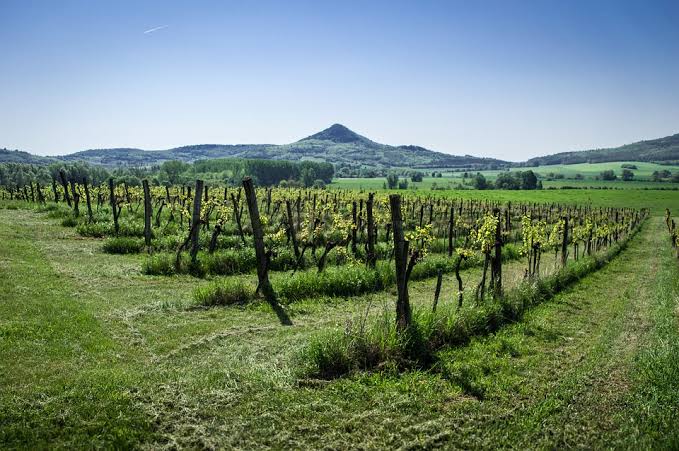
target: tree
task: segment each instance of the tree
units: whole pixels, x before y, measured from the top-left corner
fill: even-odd
[[[520,173],[521,181],[521,189],[528,190],[533,190],[537,188],[537,177],[532,170],[528,170]]]
[[[473,180],[473,187],[479,190],[484,190],[489,188],[488,183],[486,179],[481,173],[477,173]]]
[[[625,181],[632,181],[634,178],[634,172],[628,169],[623,169],[622,174],[622,180]]]
[[[387,187],[390,189],[396,189],[398,186],[399,178],[397,174],[395,173],[389,173],[386,178],[387,182]]]
[[[300,172],[301,181],[305,187],[311,187],[317,178],[315,168],[306,166],[302,168]]]
[[[176,160],[164,162],[161,166],[161,171],[166,177],[170,185],[175,185],[179,183],[181,179],[181,175],[189,168],[189,164]]]
[[[614,170],[607,170],[606,171],[602,171],[600,174],[601,179],[607,181],[612,181],[617,179],[617,175],[616,177]]]
[[[421,172],[417,171],[411,174],[411,181],[414,182],[422,182],[423,178],[423,174]]]
[[[516,190],[521,188],[521,184],[519,180],[513,176],[510,172],[505,172],[498,174],[495,183],[495,188],[503,190]]]

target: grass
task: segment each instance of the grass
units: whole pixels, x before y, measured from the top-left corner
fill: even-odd
[[[141,252],[145,245],[144,239],[129,237],[112,237],[105,240],[102,247],[102,250],[107,253],[114,254],[133,254]]]
[[[391,367],[330,382],[297,379],[295,357],[312,335],[382,311],[393,303],[394,295],[390,290],[356,297],[300,300],[285,307],[295,326],[283,328],[266,303],[249,303],[237,308],[195,308],[194,290],[227,280],[253,284],[252,275],[231,276],[208,281],[182,275],[159,277],[141,275],[142,254],[112,255],[101,252],[101,240],[80,237],[73,228],[62,228],[58,219],[20,208],[0,210],[0,386],[0,448],[86,447],[125,448],[485,448],[676,448],[677,403],[676,372],[679,264],[668,246],[662,218],[653,218],[619,258],[562,293],[528,311],[521,321],[440,355],[437,371],[414,370],[399,374]],[[411,298],[416,305],[430,304],[434,280],[424,279],[412,284]],[[446,278],[440,307],[454,298],[452,281]],[[597,192],[589,192],[594,202],[609,202]],[[663,203],[649,191],[648,204]]]
[[[636,231],[625,240],[596,255],[573,261],[553,274],[534,281],[527,281],[506,292],[503,298],[497,301],[485,300],[478,306],[461,310],[450,303],[433,313],[429,308],[414,311],[412,323],[402,335],[396,334],[394,318],[386,312],[376,321],[366,323],[365,319],[350,327],[313,337],[299,357],[303,369],[300,376],[327,379],[341,377],[354,371],[375,369],[386,366],[403,369],[424,368],[436,363],[438,351],[443,348],[467,343],[473,336],[493,333],[505,324],[518,321],[528,309],[549,299],[587,275],[598,270],[619,254],[633,237]]]
[[[255,295],[255,290],[248,285],[236,280],[228,280],[222,282],[214,283],[208,286],[197,288],[193,296],[197,305],[206,307],[223,306],[238,304],[244,304],[254,299]]]

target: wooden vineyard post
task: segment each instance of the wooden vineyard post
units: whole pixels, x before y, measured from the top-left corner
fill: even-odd
[[[237,225],[239,235],[244,245],[246,242],[242,226],[241,217],[241,212],[239,204],[240,192],[239,193],[239,199],[231,192],[232,205],[233,204],[234,215]]]
[[[54,197],[54,200],[55,204],[58,204],[59,200],[59,195],[55,178],[53,176],[52,181],[52,189]]]
[[[110,203],[112,210],[114,225],[115,234],[118,235],[119,231],[118,215],[117,204],[115,194],[114,183],[113,178],[109,178],[109,187]]]
[[[199,246],[200,218],[202,195],[204,184],[203,180],[196,180],[195,193],[192,216],[191,226],[191,249],[190,254],[192,263],[196,264]]]
[[[144,195],[144,230],[145,244],[147,247],[147,249],[150,253],[151,243],[151,235],[152,233],[151,228],[152,208],[150,192],[149,183],[147,179],[144,179],[142,182]]]
[[[256,194],[252,179],[246,176],[242,181],[244,189],[252,227],[257,263],[258,287],[261,292],[269,303],[276,303],[276,296],[268,277],[268,257],[265,250],[264,243],[264,236],[257,204]]]
[[[401,198],[399,194],[392,194],[389,196],[393,229],[394,251],[397,287],[398,295],[396,309],[396,326],[398,331],[403,331],[408,328],[411,322],[411,313],[407,285],[407,274],[408,252],[409,243],[405,239],[403,231],[402,215],[401,210]]]
[[[88,220],[90,223],[93,222],[93,213],[91,205],[91,198],[89,188],[87,181],[87,177],[83,177],[83,183],[85,192],[87,208],[88,216]]]
[[[64,197],[66,200],[68,206],[72,208],[71,199],[69,194],[69,190],[66,177],[65,171],[63,169],[59,170],[59,174],[61,183],[64,190]]]
[[[374,238],[375,231],[373,211],[374,199],[374,193],[369,193],[368,198],[366,205],[367,223],[368,230],[367,235],[367,263],[370,268],[375,268],[376,261],[375,250],[375,236]]]
[[[45,204],[45,200],[44,196],[42,192],[42,188],[39,182],[36,182],[37,199],[40,204]]]
[[[296,261],[300,260],[300,253],[296,233],[296,228],[294,222],[290,200],[286,200],[286,205],[288,226],[288,230],[293,246]]]
[[[494,212],[497,222],[495,237],[495,254],[493,260],[493,272],[494,276],[492,284],[493,284],[493,296],[497,299],[502,297],[502,247],[503,243],[502,236],[502,216],[499,209],[496,208]]]
[[[70,184],[73,201],[73,209],[75,217],[79,217],[80,214],[79,207],[80,196],[77,191],[75,182],[71,179]]]
[[[437,275],[437,281],[435,291],[434,300],[432,310],[435,314],[440,294],[442,285],[443,271],[439,268]]]
[[[454,241],[453,237],[454,227],[454,215],[455,207],[451,205],[450,212],[449,224],[448,233],[448,257],[452,257],[453,253],[453,249]]]
[[[568,216],[564,216],[564,226],[562,246],[561,252],[562,266],[565,267],[567,263],[568,253],[568,233],[569,225]]]
[[[357,205],[356,201],[353,201],[352,206],[352,218],[351,241],[351,246],[352,254],[356,257],[358,253],[357,248],[357,226],[358,228],[357,219]]]

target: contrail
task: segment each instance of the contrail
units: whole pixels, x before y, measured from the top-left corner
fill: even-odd
[[[166,28],[170,26],[168,25],[164,25],[149,29],[143,32],[143,34],[147,34]]]

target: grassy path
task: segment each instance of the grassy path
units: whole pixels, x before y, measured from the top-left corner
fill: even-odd
[[[0,447],[93,446],[284,448],[432,448],[677,447],[679,424],[679,265],[668,246],[661,218],[654,218],[617,259],[573,288],[529,312],[523,321],[462,348],[446,351],[440,371],[356,376],[322,385],[300,384],[292,375],[294,355],[310,334],[362,312],[367,299],[386,305],[392,297],[384,292],[345,301],[302,302],[291,305],[295,327],[282,328],[265,305],[198,310],[178,309],[201,281],[188,277],[150,278],[139,275],[139,256],[113,256],[100,253],[98,241],[81,239],[34,212],[0,210],[0,391]],[[413,285],[415,303],[429,303],[433,288],[429,280]]]

